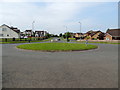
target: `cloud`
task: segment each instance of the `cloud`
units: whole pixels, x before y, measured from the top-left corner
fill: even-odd
[[[1,2],[119,2],[119,0],[1,0]]]
[[[32,27],[32,23],[35,19],[35,26],[34,30],[46,30],[50,32],[51,33],[57,33],[55,34],[66,32],[65,26],[68,26],[68,30],[74,32],[79,31],[79,23],[77,22],[81,21],[83,23],[82,26],[83,31],[90,29],[93,27],[98,27],[99,29],[99,25],[98,25],[92,22],[96,22],[97,20],[93,18],[89,17],[85,18],[81,18],[82,12],[84,12],[84,10],[91,7],[98,6],[101,4],[99,3],[86,3],[68,2],[32,2],[31,3],[25,2],[19,2],[21,3],[15,2],[7,2],[5,3],[0,3],[0,8],[1,6],[0,13],[0,24],[4,24],[3,23],[10,25],[16,26],[22,30],[23,31],[27,29],[31,29]]]
[[[2,6],[2,11],[0,11],[1,15],[0,14],[1,18],[3,16],[4,18],[2,22],[0,22],[2,24],[3,22],[9,24],[15,25],[21,28],[22,30],[29,29],[31,28],[31,24],[34,19],[35,21],[35,29],[47,29],[51,32],[54,32],[55,33],[63,31],[63,25],[67,24],[65,22],[74,16],[75,13],[77,13],[78,7],[80,12],[80,7],[77,6],[76,3],[61,3],[53,2],[51,3],[43,3],[46,5],[42,6],[30,3],[3,3]]]

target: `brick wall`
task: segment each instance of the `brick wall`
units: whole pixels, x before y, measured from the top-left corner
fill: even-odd
[[[107,33],[104,39],[107,40],[112,40],[112,36],[108,34]]]

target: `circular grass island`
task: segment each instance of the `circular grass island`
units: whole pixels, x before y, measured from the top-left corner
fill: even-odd
[[[95,45],[93,45],[87,44],[89,45],[84,44],[72,43],[34,43],[32,44],[28,44],[18,45],[17,48],[29,50],[45,51],[79,51],[86,50],[95,49],[99,47]]]

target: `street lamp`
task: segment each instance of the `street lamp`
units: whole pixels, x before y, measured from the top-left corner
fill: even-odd
[[[67,42],[69,41],[68,32],[67,33],[68,28],[69,27],[65,26],[66,30],[66,34]]]
[[[67,26],[64,25],[62,26],[66,28],[66,32],[68,28],[67,27]]]
[[[32,30],[34,30],[34,25],[35,21],[33,21],[32,24]]]
[[[67,29],[67,26],[65,26],[67,32],[68,27]]]
[[[34,25],[35,21],[33,21],[32,24],[32,31],[34,31]],[[31,37],[33,35],[35,37],[34,33],[35,32],[31,33]]]
[[[81,35],[81,29],[82,23],[81,22],[77,22],[80,24],[80,33]],[[80,35],[80,40],[81,40],[81,36]]]

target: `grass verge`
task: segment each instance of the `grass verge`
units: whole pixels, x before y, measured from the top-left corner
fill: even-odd
[[[27,41],[12,41],[4,42],[0,42],[0,44],[8,44],[21,43],[29,43],[28,39]],[[34,40],[29,42],[40,42],[49,41],[54,38],[48,38],[50,39],[40,40]]]
[[[88,43],[94,43],[107,44],[120,44],[118,41],[118,43],[108,42],[93,42],[95,41],[91,42],[93,41],[88,41]],[[86,43],[86,41],[75,41],[77,42]]]
[[[74,38],[69,38],[69,40],[77,40]]]
[[[30,50],[34,50],[47,51],[72,51],[85,50],[94,49],[99,47],[95,45],[89,45],[74,43],[35,43],[33,44],[25,44],[17,46],[17,48]]]

